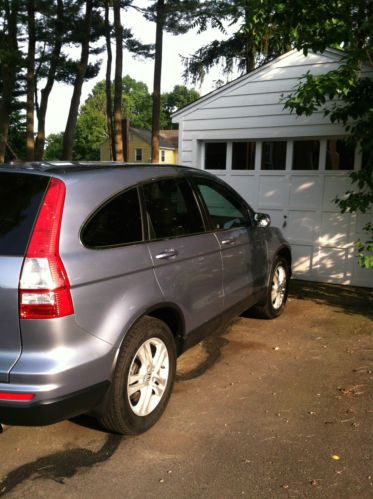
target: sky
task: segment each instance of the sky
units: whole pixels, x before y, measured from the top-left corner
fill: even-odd
[[[202,46],[215,39],[222,39],[225,35],[216,29],[210,29],[199,35],[194,29],[183,35],[173,36],[164,32],[163,45],[162,92],[172,91],[173,87],[178,84],[185,84],[182,75],[184,69],[181,56],[189,56]],[[64,84],[55,83],[51,94],[49,108],[47,113],[46,126],[47,134],[60,132],[64,130],[67,118],[72,92],[72,87]],[[122,13],[122,23],[125,28],[131,28],[135,37],[144,43],[154,43],[155,37],[155,24],[145,20],[141,14],[133,9]],[[133,78],[146,83],[151,93],[153,84],[153,68],[154,64],[152,60],[135,59],[125,50],[123,65],[123,75],[128,74]],[[205,79],[202,85],[194,85],[196,89],[202,96],[215,89],[217,80],[226,81],[226,77],[222,73],[221,69],[214,68]],[[82,93],[81,103],[83,103],[89,95],[95,84],[105,78],[106,66],[105,52],[100,57],[103,61],[100,72],[96,78],[85,82]],[[139,0],[137,4],[146,4],[148,0]],[[75,55],[79,58],[79,50]],[[189,83],[187,87],[193,87]]]

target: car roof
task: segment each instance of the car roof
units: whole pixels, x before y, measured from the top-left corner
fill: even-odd
[[[141,169],[170,167],[180,172],[191,171],[197,171],[201,172],[201,170],[185,166],[168,164],[153,164],[125,163],[106,161],[55,161],[51,162],[47,161],[37,162],[18,162],[17,162],[0,165],[0,170],[24,172],[34,173],[57,174],[59,175],[85,172],[90,172],[107,169],[107,170],[118,169]]]

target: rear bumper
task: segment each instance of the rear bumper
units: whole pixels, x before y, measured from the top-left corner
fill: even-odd
[[[11,402],[0,401],[0,423],[23,426],[41,426],[55,423],[62,420],[71,418],[91,411],[101,403],[111,383],[105,381],[90,387],[59,398],[32,402]]]

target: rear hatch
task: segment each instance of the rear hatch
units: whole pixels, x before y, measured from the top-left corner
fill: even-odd
[[[0,382],[9,382],[9,372],[21,353],[21,341],[18,305],[18,287],[23,260],[32,230],[35,221],[49,181],[50,177],[13,171],[0,171]]]

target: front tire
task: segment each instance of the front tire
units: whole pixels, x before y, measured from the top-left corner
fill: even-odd
[[[269,284],[264,302],[254,307],[254,311],[259,317],[267,319],[273,319],[281,315],[285,307],[287,299],[288,293],[290,274],[289,262],[284,257],[276,257],[272,267]]]
[[[171,394],[176,372],[176,349],[173,336],[167,325],[160,320],[152,317],[143,317],[134,325],[125,338],[120,350],[113,378],[107,413],[100,420],[104,427],[110,431],[125,435],[134,435],[139,434],[147,430],[157,422],[165,410]]]

